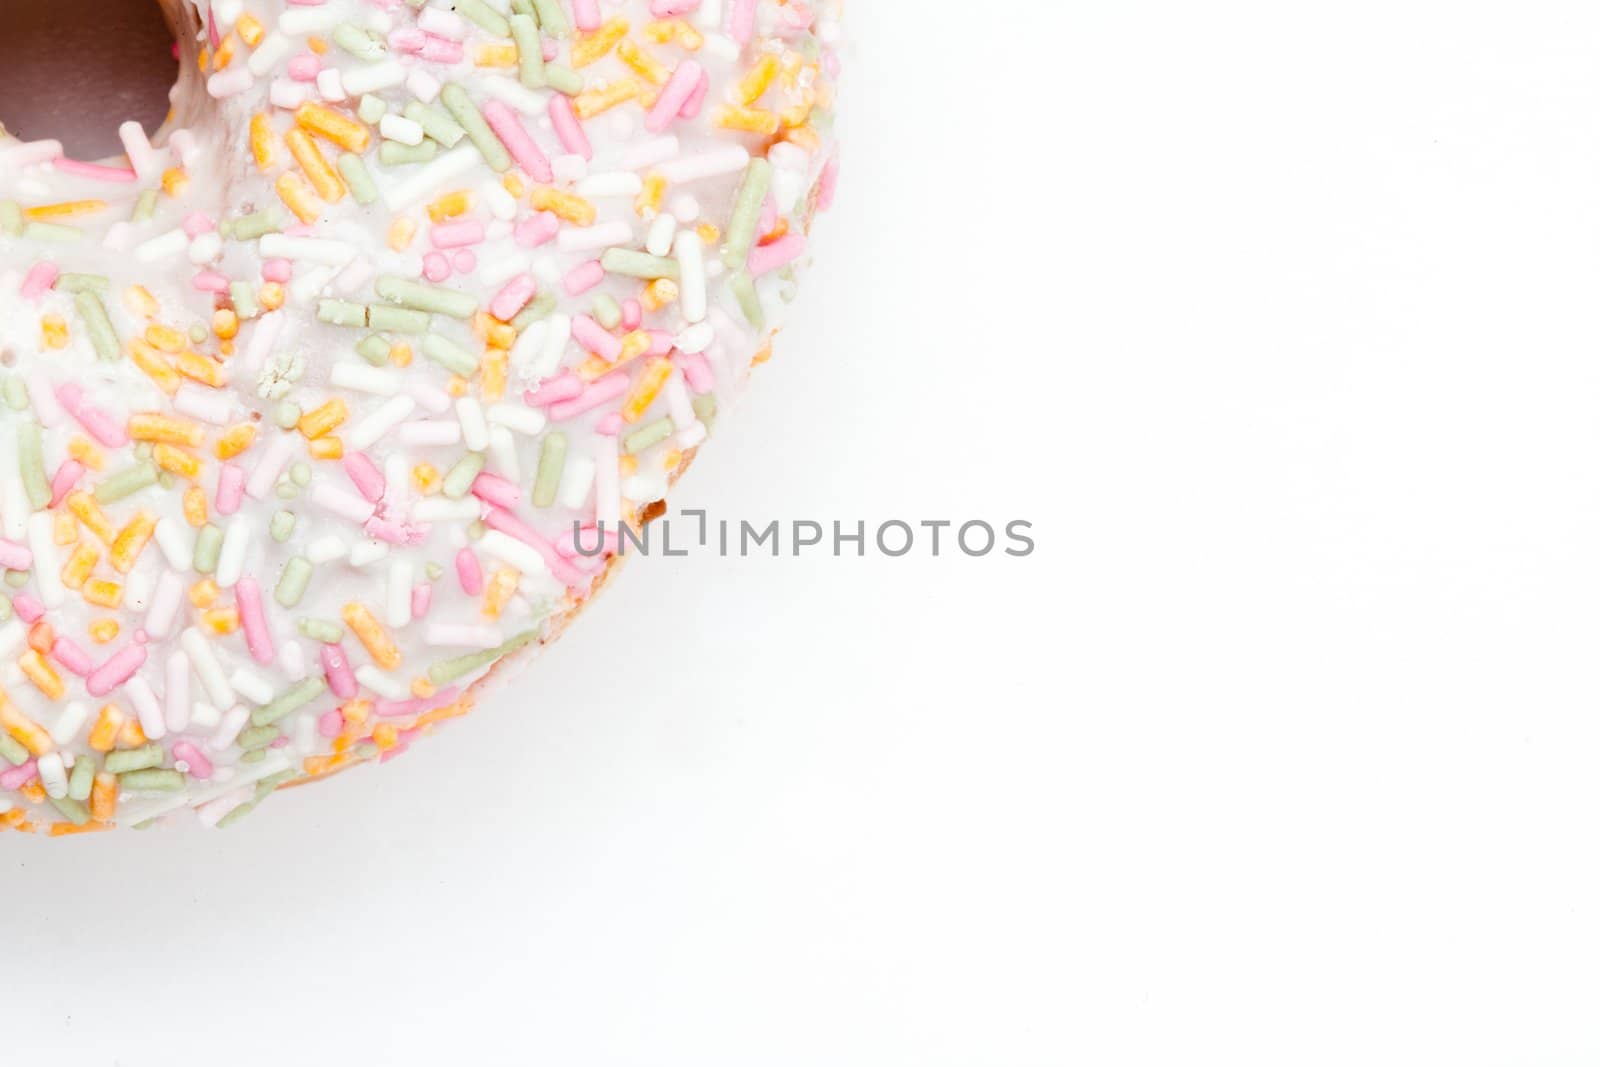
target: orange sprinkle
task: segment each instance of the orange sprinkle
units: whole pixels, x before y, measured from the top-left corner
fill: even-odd
[[[140,512],[122,528],[111,545],[111,564],[118,572],[125,574],[130,571],[153,536],[157,520],[150,513]]]
[[[295,172],[284,172],[276,181],[275,188],[281,200],[285,203],[301,222],[310,223],[317,221],[321,216],[321,206],[304,180]]]
[[[154,346],[144,341],[134,339],[130,345],[131,359],[136,366],[150,377],[161,390],[169,396],[175,394],[181,383],[179,375],[165,355]]]
[[[319,196],[330,203],[339,201],[347,192],[344,182],[313,140],[303,129],[296,128],[285,135],[285,141],[291,153],[304,172]]]
[[[347,420],[349,411],[347,402],[343,398],[337,397],[303,414],[298,423],[298,429],[308,439],[315,440],[324,436]]]
[[[397,646],[384,628],[366,606],[357,602],[345,604],[343,611],[343,620],[356,634],[375,662],[385,670],[394,670],[400,665],[401,656]]]
[[[257,434],[257,429],[254,423],[242,423],[231,427],[221,435],[216,446],[216,454],[219,459],[226,460],[234,458],[249,449],[253,444]]]
[[[18,660],[18,666],[41,693],[52,700],[60,700],[66,695],[66,687],[60,676],[36,649],[30,649]]]
[[[92,818],[104,824],[113,818],[117,804],[119,785],[118,779],[115,775],[100,771],[94,777],[90,800],[90,810]]]
[[[124,715],[116,705],[109,703],[103,706],[88,738],[88,744],[93,751],[104,753],[110,751],[116,743],[116,738],[125,720]]]
[[[320,104],[307,103],[300,106],[295,113],[296,122],[304,129],[324,137],[350,152],[363,153],[370,147],[371,133],[368,127]]]
[[[535,210],[550,211],[565,221],[580,226],[589,226],[594,222],[597,214],[594,206],[582,197],[547,186],[534,186],[531,195],[531,205]]]
[[[191,351],[186,351],[178,356],[176,367],[179,373],[190,379],[213,388],[223,388],[227,383],[221,364],[214,360]]]

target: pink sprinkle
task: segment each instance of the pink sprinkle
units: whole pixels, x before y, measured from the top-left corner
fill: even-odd
[[[700,81],[680,112],[680,117],[688,120],[692,120],[698,117],[708,94],[710,85],[709,74],[703,73]]]
[[[30,759],[24,763],[0,773],[0,788],[13,791],[21,788],[26,785],[37,776],[36,760]]]
[[[671,78],[661,92],[646,118],[645,125],[650,132],[659,133],[668,128],[697,89],[705,69],[692,59],[687,59],[679,63]]]
[[[470,274],[477,268],[477,257],[471,249],[463,249],[456,252],[452,259],[452,264],[456,272],[462,274]]]
[[[222,466],[219,474],[216,498],[216,506],[218,513],[225,516],[234,514],[238,509],[243,499],[246,477],[244,470],[239,465],[229,463]]]
[[[533,297],[537,291],[537,281],[529,274],[519,274],[510,280],[491,301],[490,312],[496,318],[504,322],[510,322]]]
[[[597,260],[592,260],[575,267],[564,276],[563,287],[569,295],[576,296],[597,286],[604,280],[605,272],[601,263]]]
[[[653,17],[659,19],[670,18],[697,10],[700,6],[701,0],[651,0],[650,10]]]
[[[673,350],[674,344],[673,334],[660,330],[651,330],[647,332],[650,339],[650,345],[645,354],[651,356],[665,356]]]
[[[515,507],[520,499],[519,491],[514,483],[503,477],[488,472],[484,472],[477,475],[471,487],[472,494],[494,506],[509,509]]]
[[[567,151],[580,156],[587,161],[593,158],[592,149],[580,125],[566,96],[557,92],[552,96],[549,106],[549,114],[558,137]]]
[[[64,157],[54,160],[54,166],[62,173],[93,180],[120,183],[135,183],[138,177],[131,168],[111,167],[95,163],[83,162]]]
[[[552,421],[563,421],[593,409],[621,396],[628,390],[629,376],[625,369],[611,373],[589,384],[579,397],[552,405],[547,413]]]
[[[416,544],[425,539],[426,534],[423,530],[389,518],[376,515],[364,522],[363,529],[369,536],[387,543],[399,545]]]
[[[80,677],[86,677],[93,669],[93,661],[87,652],[70,639],[62,637],[56,640],[51,652],[52,656],[69,672]]]
[[[130,644],[115,654],[100,667],[91,672],[86,681],[86,687],[90,695],[97,697],[106,695],[127,681],[145,662],[147,655],[145,647],[139,644]]]
[[[711,392],[714,387],[714,376],[708,362],[703,354],[680,354],[674,359],[684,373],[685,382],[694,393],[703,394]]]
[[[642,308],[638,301],[633,299],[627,299],[622,306],[622,325],[625,330],[631,331],[637,329],[642,321]]]
[[[388,36],[387,40],[390,47],[399,52],[413,54],[419,53],[425,45],[427,40],[427,35],[419,29],[407,27],[392,31]]]
[[[580,396],[584,388],[584,383],[574,372],[567,371],[562,374],[543,383],[536,392],[532,391],[525,394],[525,401],[529,407],[544,407]]]
[[[321,737],[330,739],[338,736],[343,726],[343,717],[337,709],[333,709],[322,714],[318,719],[318,732]]]
[[[595,426],[595,432],[605,436],[616,436],[621,430],[623,422],[620,412],[612,412],[599,419]]]
[[[483,104],[481,110],[485,120],[519,166],[534,180],[540,182],[549,182],[553,180],[553,171],[547,158],[524,128],[511,108],[499,99],[491,99]]]
[[[293,80],[303,82],[314,82],[321,69],[321,60],[314,54],[308,53],[293,57],[287,65],[288,74]]]
[[[51,495],[50,507],[55,509],[73,488],[85,472],[85,467],[78,461],[69,459],[61,464],[51,482]]]
[[[179,741],[173,747],[173,754],[176,760],[182,761],[188,768],[188,775],[199,780],[208,780],[214,772],[213,766],[207,757],[193,744],[187,741]]]
[[[588,315],[573,316],[571,325],[572,337],[590,351],[606,360],[613,363],[621,356],[623,348],[622,341],[607,331]]]
[[[386,478],[376,465],[364,452],[352,452],[345,457],[343,463],[345,471],[366,501],[376,504],[381,501],[387,488]]]
[[[275,651],[265,615],[260,588],[255,579],[249,576],[239,578],[235,591],[236,602],[248,649],[258,664],[267,665],[275,661]]]
[[[601,15],[597,0],[573,0],[574,20],[577,28],[585,32],[591,32],[601,27]]]
[[[38,601],[28,594],[19,594],[13,598],[13,610],[24,623],[32,624],[42,618],[45,612],[44,606]]]
[[[475,220],[460,221],[436,224],[430,231],[430,238],[434,247],[442,249],[460,248],[478,244],[484,240],[485,233],[483,224]]]
[[[56,386],[56,397],[62,408],[74,416],[84,428],[100,443],[111,448],[119,448],[129,443],[126,431],[122,425],[85,399],[82,387],[70,382]]]
[[[192,239],[215,229],[215,223],[209,216],[202,212],[194,212],[185,218],[183,224],[184,233]]]
[[[53,287],[60,274],[59,268],[54,264],[47,261],[40,261],[33,266],[27,274],[21,287],[21,296],[30,302],[36,302],[42,295]]]
[[[411,602],[411,614],[413,620],[420,620],[426,617],[431,607],[432,591],[432,586],[428,584],[419,584],[413,588]]]
[[[468,548],[461,548],[455,558],[455,566],[458,579],[464,593],[469,596],[477,596],[482,593],[484,586],[481,566],[475,554]]]
[[[280,283],[286,283],[291,280],[293,273],[293,265],[290,260],[279,258],[274,258],[263,261],[261,270],[262,276],[265,281]]]
[[[840,166],[839,157],[832,157],[825,165],[819,179],[817,205],[819,211],[829,210],[833,205],[836,195]]]
[[[461,61],[464,56],[463,46],[458,42],[434,36],[429,34],[420,52],[421,58],[430,62],[452,64]]]
[[[229,281],[225,276],[213,271],[203,271],[196,274],[192,280],[191,285],[197,291],[215,293],[225,292],[229,286]]]
[[[553,544],[509,512],[496,509],[491,509],[485,521],[488,526],[533,547],[545,561],[552,575],[568,587],[582,584],[584,576],[562,557]]]
[[[754,33],[756,18],[756,0],[734,0],[728,23],[728,33],[740,45],[748,44]]]
[[[751,251],[748,261],[748,268],[751,276],[760,276],[780,268],[794,261],[803,254],[807,246],[806,237],[797,233],[792,233],[768,245],[759,246]]]
[[[0,567],[10,570],[19,571],[31,570],[33,558],[31,551],[26,547],[7,540],[0,540]]]
[[[321,661],[330,689],[339,699],[350,699],[357,695],[358,689],[357,681],[346,654],[339,643],[323,644],[320,655]]]
[[[428,280],[436,283],[445,281],[449,278],[451,271],[449,260],[441,252],[433,251],[424,255],[424,275]]]
[[[554,238],[560,230],[560,219],[551,212],[540,212],[530,218],[518,222],[512,234],[517,243],[527,248],[537,247]]]

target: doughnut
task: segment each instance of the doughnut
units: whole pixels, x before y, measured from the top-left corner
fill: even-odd
[[[0,826],[59,835],[146,825],[192,812],[203,826],[229,826],[277,790],[401,754],[558,636],[614,572],[626,536],[649,519],[770,347],[809,260],[808,231],[837,182],[833,89],[839,67],[840,0],[160,0],[177,40],[180,72],[164,127],[119,126],[123,154],[100,162],[69,158],[59,141],[0,137]]]

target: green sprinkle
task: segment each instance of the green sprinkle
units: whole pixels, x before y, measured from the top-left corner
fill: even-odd
[[[565,95],[572,96],[582,91],[584,85],[583,78],[570,68],[560,64],[550,63],[545,66],[546,79],[550,87]]]
[[[349,186],[352,195],[358,204],[366,205],[375,202],[380,194],[369,171],[361,157],[350,153],[343,153],[338,158],[337,167]]]
[[[469,377],[478,371],[479,359],[455,343],[435,333],[429,333],[422,339],[421,348],[426,356],[442,366],[463,377]]]
[[[545,436],[542,444],[532,499],[533,505],[540,508],[549,507],[555,500],[563,471],[567,448],[565,433],[553,432]]]
[[[255,298],[254,291],[250,284],[245,282],[235,282],[230,285],[230,295],[236,314],[242,319],[252,319],[256,317],[260,310]]]
[[[215,826],[219,829],[226,829],[234,825],[252,813],[257,805],[253,802],[247,802],[235,807],[220,819]]]
[[[379,153],[379,162],[388,167],[428,162],[433,159],[437,152],[437,143],[430,140],[424,140],[420,145],[414,146],[405,145],[391,140],[384,140],[380,146]]]
[[[54,287],[57,291],[75,294],[88,291],[103,295],[108,294],[110,287],[110,279],[104,275],[81,273],[64,273],[57,280]]]
[[[445,107],[461,126],[466,130],[466,134],[492,169],[498,172],[508,171],[512,163],[509,153],[490,128],[465,90],[459,84],[449,83],[444,86],[441,93],[441,99]]]
[[[139,748],[113,751],[107,754],[105,760],[105,770],[109,773],[118,775],[150,768],[160,767],[165,758],[165,753],[159,745],[148,744]]]
[[[387,364],[389,358],[390,344],[383,338],[377,335],[370,335],[356,345],[356,352],[371,365],[380,366]]]
[[[677,280],[679,276],[679,266],[675,260],[629,249],[615,248],[606,249],[601,258],[601,263],[606,272],[646,280],[665,278]]]
[[[245,751],[267,747],[275,741],[280,735],[278,727],[270,725],[249,727],[241,731],[236,740],[240,748]]]
[[[13,608],[10,596],[0,595],[0,622],[9,621],[13,614]]]
[[[366,62],[375,62],[385,58],[387,51],[384,43],[366,31],[361,29],[350,23],[346,22],[335,27],[331,35],[333,42],[346,52]]]
[[[467,321],[477,310],[478,304],[475,299],[465,294],[412,281],[401,277],[384,275],[378,277],[375,283],[375,291],[385,299],[395,304],[421,311],[440,314]]]
[[[497,648],[469,654],[431,665],[428,671],[429,680],[436,685],[444,685],[489,665],[525,647],[537,638],[538,630],[528,630],[516,636]]]
[[[8,586],[19,589],[25,587],[31,580],[31,572],[8,570],[5,575],[5,581]]]
[[[405,107],[404,116],[421,126],[425,134],[445,147],[454,147],[466,134],[465,129],[459,124],[443,109],[435,105],[426,105],[414,100]]]
[[[27,222],[22,235],[27,240],[54,242],[73,242],[83,239],[84,231],[79,228],[60,224],[40,222]]]
[[[636,430],[625,437],[623,442],[625,451],[630,454],[639,453],[667,439],[673,433],[673,425],[669,417],[663,417]]]
[[[744,267],[755,238],[762,209],[772,176],[772,166],[766,159],[756,158],[750,161],[729,221],[722,256],[723,263],[729,270],[739,270]]]
[[[30,405],[30,400],[27,386],[20,377],[8,376],[0,387],[0,392],[7,406],[16,411],[26,411]]]
[[[47,506],[51,498],[50,482],[44,466],[42,439],[42,432],[38,423],[31,419],[23,419],[18,422],[16,435],[17,439],[18,463],[22,479],[30,503],[36,511]]]
[[[215,571],[223,537],[222,531],[217,526],[208,523],[197,532],[194,553],[194,568],[197,573],[209,575]]]
[[[546,80],[542,41],[537,22],[531,15],[520,13],[512,15],[509,21],[510,33],[518,49],[519,61],[519,76],[523,86],[536,89],[545,87]]]
[[[698,418],[709,426],[717,414],[717,403],[714,393],[708,393],[692,396],[691,405]]]
[[[298,605],[308,588],[314,569],[308,560],[300,556],[295,556],[288,561],[277,584],[274,595],[277,602],[285,608],[292,608]]]
[[[98,294],[89,288],[75,294],[75,306],[79,316],[83,319],[91,342],[101,360],[112,361],[118,357],[121,346],[104,304]]]
[[[290,469],[289,473],[290,479],[297,487],[304,488],[310,483],[312,476],[312,470],[309,464],[302,461],[294,464]]]
[[[427,332],[431,324],[431,317],[427,312],[383,305],[373,305],[368,308],[368,324],[372,329],[405,334],[421,334]]]
[[[272,724],[312,702],[326,690],[326,684],[321,677],[311,677],[302,681],[285,692],[268,704],[258,708],[251,715],[252,725],[263,726]]]
[[[0,756],[14,766],[19,766],[28,761],[31,757],[27,749],[8,734],[0,734]]]
[[[567,36],[570,32],[570,25],[559,0],[532,0],[533,6],[537,14],[541,28],[550,35],[558,38]]]
[[[81,801],[69,796],[60,798],[50,798],[50,803],[62,816],[74,825],[82,826],[90,822],[90,812]]]
[[[132,221],[137,222],[147,221],[154,216],[158,201],[158,194],[154,188],[143,191],[136,203],[132,217]]]
[[[764,326],[764,313],[752,278],[747,271],[739,270],[729,276],[727,282],[728,287],[738,301],[743,312],[750,323],[758,329]]]
[[[119,784],[125,789],[137,791],[160,792],[178,792],[184,788],[185,778],[181,772],[171,769],[148,769],[134,771],[119,777]]]
[[[240,241],[256,240],[269,233],[278,232],[281,228],[281,217],[273,209],[266,209],[240,218],[233,221],[233,236]]]
[[[278,510],[272,517],[269,524],[269,532],[274,541],[281,543],[285,542],[293,534],[297,521],[296,515],[292,511],[284,510]]]
[[[305,617],[297,620],[297,627],[302,634],[308,638],[326,644],[336,643],[344,637],[344,631],[342,627],[328,620]]]
[[[455,0],[454,7],[457,12],[480,26],[496,37],[505,37],[510,35],[510,28],[505,18],[491,8],[481,0]]]
[[[69,778],[68,789],[68,797],[79,802],[89,800],[96,771],[95,762],[91,755],[85,753],[77,756]]]
[[[513,326],[519,333],[535,322],[540,321],[549,316],[555,309],[558,302],[556,297],[550,293],[541,293],[511,321]]]
[[[118,501],[124,501],[140,491],[149,488],[160,480],[160,472],[153,462],[142,462],[131,467],[125,467],[94,487],[94,500],[100,504],[114,504]]]
[[[367,324],[367,307],[363,305],[335,299],[322,299],[318,305],[317,317],[321,321],[335,326],[364,328]]]
[[[256,802],[262,800],[281,786],[299,776],[293,769],[286,769],[261,780],[256,784],[254,794]]]
[[[424,571],[429,581],[438,581],[444,576],[445,572],[444,567],[436,561],[430,561],[425,566]]]
[[[594,299],[593,306],[594,317],[606,330],[613,330],[622,322],[622,309],[615,299],[608,294],[601,294]]]
[[[294,428],[299,421],[302,414],[300,406],[292,401],[285,400],[279,403],[274,410],[274,421],[282,429],[288,430]]]
[[[24,215],[20,205],[13,200],[0,201],[0,231],[10,237],[18,237],[22,235],[25,223]]]
[[[209,335],[209,330],[205,325],[198,323],[193,323],[189,328],[188,335],[192,343],[197,345],[203,343]]]
[[[442,482],[441,487],[443,494],[450,499],[463,499],[471,489],[473,483],[485,466],[485,460],[482,454],[469,452],[451,468]]]
[[[369,125],[378,125],[388,110],[388,104],[380,97],[369,93],[361,97],[357,111],[358,115],[363,122]]]

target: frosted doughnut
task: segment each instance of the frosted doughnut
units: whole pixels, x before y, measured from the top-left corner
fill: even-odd
[[[402,753],[415,738],[466,710],[503,665],[552,641],[611,572],[619,523],[640,523],[686,465],[779,326],[807,251],[809,221],[832,198],[836,0],[162,0],[182,54],[172,117],[153,138],[133,122],[120,128],[126,157],[91,164],[66,158],[59,143],[0,137],[0,826],[62,834],[147,823],[189,809],[209,826],[238,820],[273,790]]]

